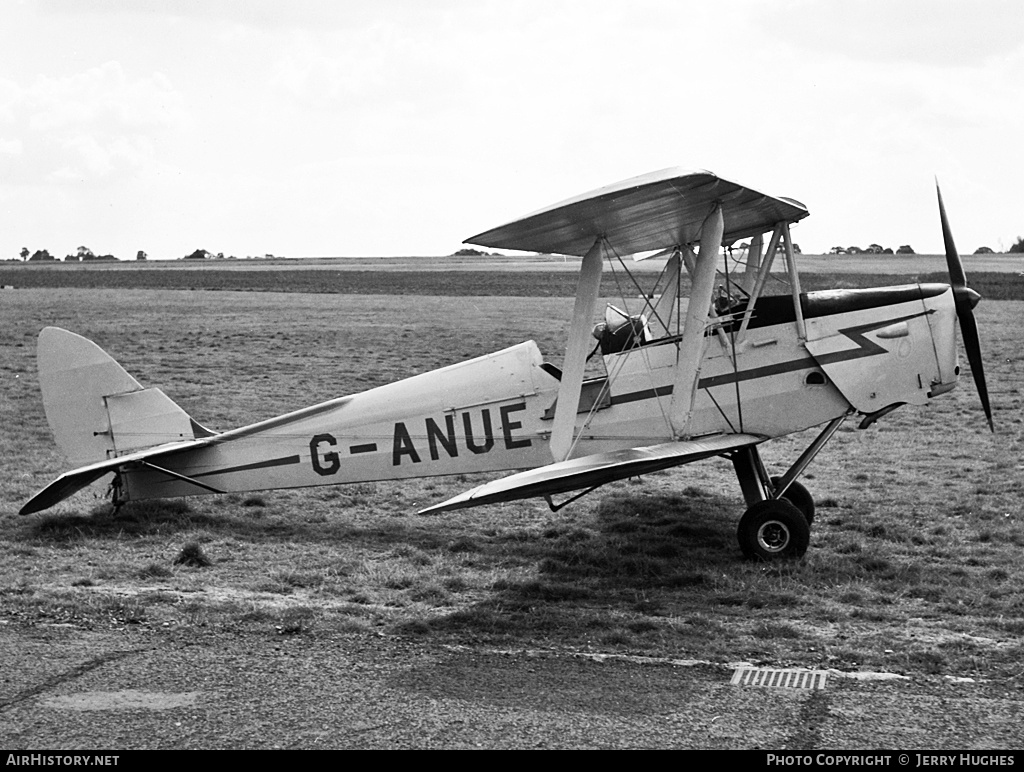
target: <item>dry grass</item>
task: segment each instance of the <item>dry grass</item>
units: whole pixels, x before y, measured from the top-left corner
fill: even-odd
[[[807,485],[820,503],[809,553],[799,564],[765,566],[741,562],[734,534],[742,504],[730,465],[716,461],[613,484],[555,514],[533,500],[425,518],[412,513],[478,482],[474,476],[156,502],[110,511],[98,484],[47,513],[22,519],[14,514],[23,501],[67,466],[49,437],[35,377],[34,340],[40,327],[55,323],[95,339],[145,384],[159,385],[202,422],[221,430],[533,338],[550,354],[561,348],[571,304],[562,298],[451,298],[41,289],[5,293],[0,320],[6,333],[0,342],[0,451],[7,474],[0,483],[0,617],[33,624],[134,625],[192,629],[227,628],[259,635],[325,635],[379,632],[503,646],[550,646],[729,661],[741,660],[1020,679],[1024,622],[1022,415],[1024,302],[987,302],[978,308],[999,435],[988,435],[969,383],[926,409],[900,410],[867,431],[842,430],[811,468]],[[809,439],[792,436],[770,444],[765,454],[772,467],[785,467]],[[189,544],[210,560],[206,568],[175,560]]]
[[[432,296],[570,297],[574,295],[580,259],[546,255],[481,257],[335,258],[296,260],[235,260],[49,264],[0,262],[0,284],[22,288],[195,290]],[[947,281],[945,258],[937,255],[829,256],[802,255],[800,261],[804,290],[879,286],[898,283]],[[1017,255],[969,255],[962,257],[973,287],[988,299],[1024,300],[1024,259]],[[666,259],[653,259],[630,266],[638,286],[633,285],[616,265],[609,267],[606,287],[618,279],[633,292],[651,293]],[[780,262],[774,275],[784,273]]]

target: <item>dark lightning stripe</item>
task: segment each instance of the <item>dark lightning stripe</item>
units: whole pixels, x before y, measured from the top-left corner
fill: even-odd
[[[194,475],[192,477],[204,477],[221,475],[245,471],[249,471],[282,466],[299,464],[301,460],[299,455],[285,457],[217,470]]]
[[[784,373],[816,367],[819,363],[814,357],[805,357],[798,359],[724,374],[701,379],[698,383],[698,388],[706,388],[769,377]]]
[[[668,385],[660,387],[611,396],[611,405],[622,404],[665,396],[671,395],[673,391],[673,385]],[[703,383],[698,383],[699,388]]]
[[[698,389],[706,389],[751,380],[769,377],[789,372],[817,367],[819,363],[812,356],[803,358],[750,369],[727,373],[717,376],[702,378],[698,381]],[[674,386],[670,384],[656,388],[627,393],[613,396],[611,400],[613,405],[672,395]]]
[[[790,372],[888,353],[886,348],[866,338],[866,333],[894,324],[933,313],[934,312],[930,310],[893,319],[841,329],[837,331],[856,344],[856,348],[823,355],[817,358],[806,357],[700,379],[697,388],[704,389],[768,377]],[[672,395],[673,385],[665,386],[612,396],[611,401],[613,405]]]
[[[845,336],[856,344],[858,348],[829,354],[824,354],[816,359],[822,365],[830,364],[888,353],[886,348],[866,338],[866,333],[916,318],[933,314],[933,309],[900,317],[838,330],[839,333]]]

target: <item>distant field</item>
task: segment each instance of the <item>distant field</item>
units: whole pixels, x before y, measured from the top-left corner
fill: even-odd
[[[448,297],[65,288],[8,289],[0,294],[0,456],[5,473],[0,483],[0,616],[8,623],[92,630],[137,625],[150,630],[255,637],[394,634],[462,645],[596,652],[980,677],[1018,689],[1024,649],[1024,526],[1020,506],[1024,491],[1024,302],[983,302],[978,311],[998,435],[988,433],[967,373],[960,388],[923,409],[900,409],[863,432],[851,420],[811,466],[805,482],[819,503],[808,556],[797,564],[764,566],[741,561],[734,534],[743,505],[731,466],[721,459],[612,484],[553,514],[542,501],[525,501],[424,518],[414,512],[482,481],[470,476],[174,500],[110,512],[98,483],[50,511],[25,518],[14,513],[29,496],[68,467],[53,442],[42,410],[34,359],[36,335],[46,325],[60,325],[94,339],[146,385],[159,386],[203,423],[222,430],[491,351],[531,337],[554,359],[561,354],[572,304],[563,297]],[[767,444],[764,457],[772,470],[785,469],[811,438],[800,435]],[[175,562],[189,545],[198,546],[213,564],[202,568]],[[94,271],[23,271],[19,275],[94,275]],[[159,270],[104,274],[185,274]]]
[[[547,257],[506,259],[449,257],[445,258],[387,258],[300,260],[118,263],[114,264],[54,264],[46,265],[0,264],[0,285],[21,288],[38,287],[242,291],[388,295],[570,297],[575,294],[578,260]],[[918,282],[948,282],[942,258],[925,256],[872,258],[802,257],[801,287],[806,291],[823,289],[865,287]],[[994,300],[1024,300],[1024,257],[965,258],[970,285],[986,298]],[[635,286],[619,267],[609,264],[602,282],[607,294],[612,295],[618,286],[626,296],[652,292],[662,263],[649,261],[630,266],[636,281]]]
[[[367,257],[274,258],[195,261],[130,261],[73,263],[26,263],[15,261],[0,262],[0,268],[40,270],[197,270],[266,271],[290,270],[421,271],[525,271],[544,272],[577,271],[581,258],[556,255],[523,255]],[[798,255],[798,266],[803,273],[859,273],[895,275],[942,272],[947,269],[943,255],[806,255]],[[1024,255],[1001,254],[997,255],[962,255],[967,274],[978,272],[1021,273],[1024,269]],[[660,271],[666,260],[659,257],[637,262],[627,259],[630,269],[642,273]],[[781,262],[775,267],[781,271]]]

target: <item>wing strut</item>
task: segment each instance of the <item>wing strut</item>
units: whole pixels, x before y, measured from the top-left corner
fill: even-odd
[[[736,340],[736,346],[739,347],[745,340],[746,332],[754,311],[756,303],[760,296],[770,272],[779,243],[782,237],[782,224],[778,223],[775,227],[767,249],[760,259],[760,264],[747,304],[747,308],[744,314]]]
[[[757,234],[751,239],[747,254],[747,258],[744,273],[740,280],[740,286],[749,297],[752,293],[756,282],[762,258],[763,240],[763,234]]]
[[[801,290],[799,280],[799,275],[796,268],[794,253],[788,222],[782,222],[786,264],[790,282],[794,305],[796,325],[799,340],[807,340],[806,327],[800,300]]]
[[[567,460],[572,450],[575,425],[587,356],[592,346],[591,330],[597,302],[605,250],[603,238],[599,237],[583,258],[561,380],[558,394],[550,442],[551,451],[556,462]]]
[[[692,278],[692,287],[683,334],[679,346],[675,380],[669,418],[676,438],[686,438],[695,399],[700,370],[706,347],[705,331],[710,311],[718,258],[724,230],[724,218],[720,203],[705,220],[701,229],[700,251],[695,263]]]

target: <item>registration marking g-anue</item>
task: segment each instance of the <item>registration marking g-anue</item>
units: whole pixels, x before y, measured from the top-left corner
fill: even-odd
[[[391,445],[391,465],[418,464],[426,460],[438,461],[444,456],[456,459],[461,451],[476,455],[490,453],[499,438],[505,451],[531,447],[532,440],[515,433],[524,427],[514,414],[527,410],[525,401],[501,406],[493,417],[490,408],[483,408],[475,415],[467,411],[459,413],[448,413],[438,418],[428,417],[423,420],[422,433],[413,434],[409,427],[412,422],[399,421],[394,424]],[[311,461],[314,471],[321,476],[335,475],[341,468],[338,439],[330,433],[321,433],[312,437],[309,444]],[[377,451],[377,443],[362,443],[349,447],[350,455]]]
[[[61,755],[39,754],[8,754],[5,761],[5,765],[33,766],[37,765],[46,766],[118,766],[119,755]]]

